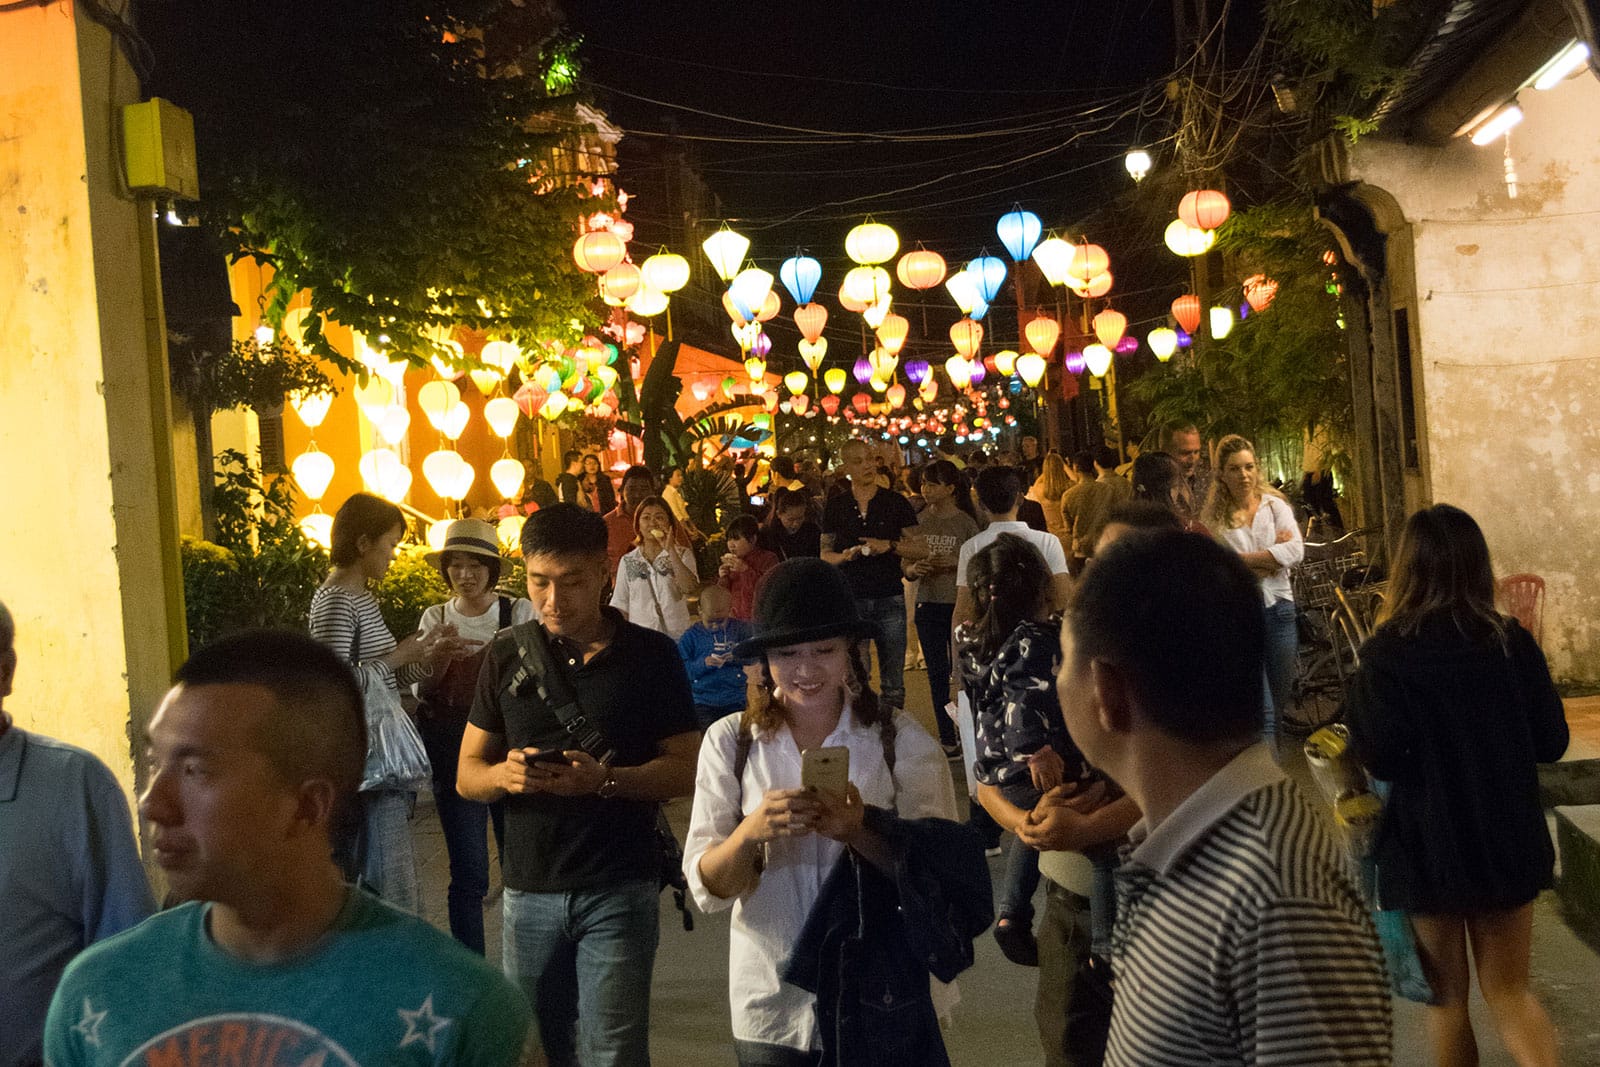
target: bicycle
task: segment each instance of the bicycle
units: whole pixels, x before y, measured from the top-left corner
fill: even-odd
[[[1371,617],[1381,599],[1381,576],[1367,564],[1367,555],[1359,539],[1379,531],[1379,526],[1351,531],[1332,541],[1306,544],[1306,560],[1293,575],[1299,645],[1297,651],[1297,674],[1282,719],[1285,732],[1304,737],[1337,720],[1348,681],[1359,665],[1359,648],[1370,633]]]

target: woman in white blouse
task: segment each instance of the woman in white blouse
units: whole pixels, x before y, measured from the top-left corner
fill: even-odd
[[[634,513],[635,547],[621,558],[610,604],[636,625],[663,632],[676,641],[691,625],[687,598],[697,592],[699,586],[694,553],[670,509],[660,496],[651,496],[641,502]]]
[[[1304,544],[1293,510],[1281,493],[1261,480],[1251,442],[1239,435],[1227,435],[1217,444],[1217,475],[1203,510],[1202,521],[1222,543],[1234,549],[1260,579],[1266,620],[1266,690],[1264,733],[1269,745],[1276,746],[1278,726],[1294,680],[1297,645],[1296,616],[1289,571],[1303,560]]]
[[[819,559],[796,557],[771,570],[757,596],[754,638],[735,649],[739,657],[758,659],[760,678],[745,714],[720,720],[707,731],[701,750],[683,869],[699,908],[708,912],[732,908],[729,975],[735,1052],[742,1067],[784,1067],[816,1063],[822,1047],[813,995],[778,976],[830,871],[847,847],[878,867],[889,865],[883,840],[863,825],[864,804],[894,810],[904,818],[955,818],[952,782],[941,748],[909,715],[880,705],[858,649],[874,625],[860,617],[842,574]],[[849,750],[849,787],[843,799],[801,788],[803,750],[839,745]],[[885,748],[892,745],[893,771]]]

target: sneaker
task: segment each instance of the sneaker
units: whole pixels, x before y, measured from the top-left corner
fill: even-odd
[[[959,761],[962,757],[962,745],[958,742],[941,745],[947,759],[951,761]]]
[[[993,933],[996,940],[1007,959],[1016,964],[1028,967],[1037,967],[1039,963],[1037,942],[1030,927],[1008,917],[1001,917],[996,923]]]
[[[995,858],[1001,856],[1004,850],[998,845],[985,847],[984,854],[986,858]]]

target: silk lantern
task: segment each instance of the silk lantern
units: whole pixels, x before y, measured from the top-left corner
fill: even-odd
[[[1198,297],[1193,294],[1185,294],[1172,301],[1171,310],[1175,320],[1186,331],[1192,334],[1199,326],[1201,319],[1201,305]]]
[[[1100,342],[1109,348],[1114,348],[1124,335],[1126,327],[1126,316],[1110,308],[1106,308],[1093,317],[1092,324],[1096,335]]]
[[[886,262],[894,256],[899,246],[899,239],[895,230],[885,224],[874,222],[870,218],[855,227],[846,235],[845,250],[850,259],[859,265],[872,265]]]
[[[945,279],[947,268],[945,261],[938,253],[924,249],[919,245],[917,249],[902,256],[896,266],[896,274],[902,284],[911,289],[920,291],[929,289],[937,285]]]
[[[319,501],[326,491],[334,474],[335,466],[333,459],[325,453],[315,450],[314,443],[312,449],[297,456],[291,464],[291,470],[296,482],[307,497],[313,501]]]
[[[1209,323],[1211,335],[1215,340],[1221,340],[1227,337],[1233,328],[1235,321],[1232,309],[1225,307],[1212,307],[1209,312]]]
[[[580,235],[573,248],[574,260],[582,271],[597,274],[601,274],[620,264],[626,255],[625,245],[616,235],[607,230],[597,230]]]
[[[825,387],[833,394],[839,394],[847,383],[848,375],[843,368],[833,367],[824,372],[823,379]]]
[[[804,303],[795,309],[793,318],[804,339],[809,342],[817,342],[826,326],[828,315],[826,308],[816,303]]]
[[[1082,353],[1085,364],[1090,373],[1096,377],[1103,377],[1110,368],[1113,354],[1107,346],[1097,343],[1086,346]]]
[[[803,371],[795,370],[787,373],[784,377],[784,384],[789,389],[790,393],[796,395],[804,393],[809,385],[809,379]]]
[[[982,300],[976,280],[965,270],[950,275],[945,281],[945,286],[958,308],[965,315],[970,315],[975,306]]]
[[[514,430],[519,413],[518,405],[513,399],[501,396],[490,400],[484,406],[484,419],[496,435],[503,438],[509,437]]]
[[[995,353],[992,358],[995,370],[1003,376],[1009,377],[1017,372],[1019,353],[1008,349]]]
[[[1176,332],[1167,327],[1158,327],[1150,332],[1147,336],[1147,341],[1152,352],[1160,362],[1165,362],[1171,358],[1176,351],[1178,338]]]
[[[1083,285],[1109,270],[1109,256],[1100,245],[1084,242],[1073,247],[1073,254],[1066,272],[1069,279]]]
[[[1053,318],[1041,314],[1028,322],[1024,330],[1025,337],[1030,348],[1042,356],[1047,356],[1053,351],[1060,334],[1060,325]]]
[[[690,274],[690,268],[687,260],[683,256],[663,250],[647,258],[640,267],[642,284],[662,294],[668,294],[680,290],[687,284]]]
[[[1014,262],[1020,263],[1029,258],[1040,239],[1042,225],[1037,215],[1014,205],[1012,210],[1001,217],[997,222],[996,231],[1003,245]]]
[[[1030,352],[1023,354],[1016,359],[1016,372],[1029,388],[1037,387],[1044,377],[1047,365],[1045,359],[1037,353]]]
[[[1081,284],[1075,281],[1069,280],[1068,286],[1078,296],[1085,299],[1094,299],[1106,295],[1111,289],[1113,285],[1113,276],[1111,272],[1107,271]]]
[[[1256,274],[1244,279],[1242,284],[1243,294],[1252,311],[1259,313],[1272,303],[1280,286],[1276,281],[1261,274]]]
[[[950,338],[959,355],[970,362],[980,347],[984,334],[983,326],[973,320],[964,318],[950,328]]]
[[[1068,279],[1068,270],[1074,254],[1072,244],[1058,237],[1053,235],[1039,242],[1033,249],[1032,258],[1049,284],[1053,286],[1064,285]]]
[[[992,256],[982,256],[967,263],[966,272],[972,276],[981,298],[985,304],[992,304],[1004,281],[1007,271],[1004,261]]]
[[[725,282],[731,282],[743,263],[750,244],[749,239],[734,231],[724,224],[721,228],[706,239],[702,244],[702,249],[718,275]]]
[[[797,255],[784,261],[779,270],[779,278],[797,305],[804,305],[810,302],[820,281],[822,272],[821,264],[813,257]]]
[[[890,313],[886,315],[876,330],[876,335],[882,347],[892,354],[898,354],[905,343],[909,328],[909,321],[902,316]]]
[[[493,464],[490,469],[490,480],[502,497],[508,499],[514,498],[519,494],[525,474],[525,466],[519,461],[510,457],[504,457]]]
[[[1177,213],[1180,220],[1190,227],[1205,231],[1214,230],[1222,225],[1230,215],[1231,206],[1227,197],[1218,190],[1203,189],[1187,193],[1180,202]]]
[[[826,354],[827,348],[827,339],[820,339],[813,341],[802,339],[798,345],[798,350],[804,364],[813,374],[817,372]]]
[[[599,280],[600,292],[606,303],[612,306],[620,306],[639,289],[642,279],[641,270],[633,264],[623,261],[601,275]]]

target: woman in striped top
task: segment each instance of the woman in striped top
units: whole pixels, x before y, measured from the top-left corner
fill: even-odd
[[[367,583],[383,578],[406,531],[403,514],[391,503],[361,492],[346,500],[334,517],[331,554],[332,571],[312,598],[309,614],[310,636],[330,647],[354,667],[363,685],[382,684],[398,692],[400,686],[415,684],[465,649],[453,626],[441,626],[424,635],[413,633],[396,642]],[[415,857],[408,825],[415,794],[385,790],[361,792],[364,846],[359,857],[362,878],[381,898],[420,915],[421,904]]]

